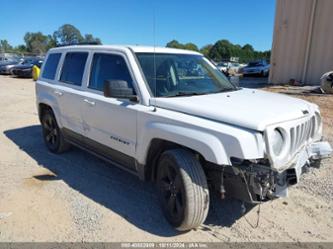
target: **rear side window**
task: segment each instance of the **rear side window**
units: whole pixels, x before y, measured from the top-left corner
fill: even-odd
[[[118,55],[95,53],[93,59],[92,67],[91,72],[90,79],[89,88],[101,91],[103,91],[103,88],[105,80],[123,80],[128,82],[128,86],[133,88],[132,79],[129,70],[125,61],[123,57]]]
[[[67,53],[64,62],[60,79],[62,82],[79,86],[81,86],[83,76],[86,62],[88,56],[88,52],[70,52],[72,53]]]
[[[54,80],[56,72],[61,55],[61,53],[54,53],[49,55],[45,64],[44,70],[43,71],[42,78],[53,80]]]

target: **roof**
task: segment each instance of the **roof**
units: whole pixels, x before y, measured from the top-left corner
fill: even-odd
[[[140,53],[175,53],[180,54],[178,53],[185,54],[197,54],[199,55],[200,53],[193,51],[181,49],[170,48],[162,47],[144,46],[127,46],[135,52]]]
[[[76,48],[74,49],[84,49],[105,50],[125,50],[129,49],[135,52],[136,53],[157,53],[186,54],[201,55],[200,53],[193,51],[180,49],[161,47],[146,46],[126,45],[73,45],[69,46],[65,46],[54,48],[53,47],[52,51],[57,50],[64,50]]]

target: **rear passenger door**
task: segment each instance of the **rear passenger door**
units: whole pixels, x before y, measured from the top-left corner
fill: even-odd
[[[81,143],[81,137],[84,133],[82,123],[82,116],[81,118],[83,101],[82,90],[82,83],[86,77],[85,69],[87,61],[88,56],[88,52],[67,52],[65,56],[59,79],[59,83],[57,88],[54,92],[59,101],[58,101],[60,108],[61,116],[61,120],[64,130],[65,134],[75,141]]]
[[[106,98],[103,93],[104,80],[122,80],[127,81],[129,85],[133,87],[133,78],[131,75],[130,70],[126,61],[126,57],[120,54],[108,53],[99,53],[97,52],[93,54],[90,70],[89,81],[87,87],[84,100],[85,104],[82,111],[83,120],[83,124],[88,143],[104,156],[108,157],[112,160],[117,162],[131,170],[135,170],[134,163],[136,139],[137,113],[137,108],[139,104],[130,101],[126,99]]]

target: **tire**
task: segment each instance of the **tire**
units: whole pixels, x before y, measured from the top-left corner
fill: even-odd
[[[66,142],[60,129],[58,125],[55,117],[52,111],[48,110],[43,113],[41,120],[42,127],[42,131],[44,142],[48,149],[53,153],[61,153],[67,151],[70,147],[70,143]]]
[[[201,225],[205,220],[207,216],[209,208],[209,194],[206,177],[201,165],[192,152],[182,149],[173,149],[163,153],[160,158],[157,171],[157,177],[156,181],[159,194],[160,203],[165,216],[168,222],[179,231],[188,231]]]

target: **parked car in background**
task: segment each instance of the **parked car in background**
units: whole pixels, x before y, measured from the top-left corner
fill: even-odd
[[[32,69],[34,65],[38,66],[40,69],[43,62],[44,61],[39,58],[27,58],[29,59],[25,59],[22,63],[15,66],[11,69],[11,74],[16,76],[19,77],[23,77],[32,78]]]
[[[238,67],[238,71],[236,72],[240,73],[243,73],[243,69],[249,64],[244,63],[240,63]]]
[[[244,65],[237,62],[232,62],[234,63],[230,63],[228,70],[228,73],[232,75],[235,74],[239,73],[240,68],[243,67],[244,67]]]
[[[20,56],[18,54],[12,53],[0,53],[0,64],[3,63],[5,63],[11,61],[18,61],[20,60]]]
[[[239,73],[240,68],[244,67],[246,65],[235,62],[222,62],[217,64],[217,68],[226,75],[233,75]]]
[[[217,68],[220,69],[218,70],[224,73],[227,73],[229,67],[231,63],[229,62],[221,62],[217,64]]]
[[[260,75],[264,77],[268,76],[270,68],[270,64],[268,64],[266,60],[258,60],[260,61],[255,61],[251,62],[245,67],[242,70],[244,76],[249,75]]]
[[[11,69],[15,66],[19,64],[21,62],[18,60],[5,60],[7,61],[3,61],[0,65],[0,74],[7,75],[11,74]]]

